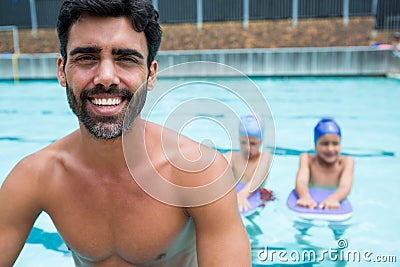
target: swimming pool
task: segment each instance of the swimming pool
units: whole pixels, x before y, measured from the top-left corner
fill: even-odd
[[[271,264],[284,265],[289,253],[297,251],[329,249],[338,247],[338,239],[347,241],[347,249],[360,252],[371,251],[371,261],[376,256],[396,256],[399,263],[400,231],[400,215],[397,211],[400,200],[400,184],[399,180],[400,166],[400,111],[398,103],[400,99],[400,81],[386,78],[253,78],[267,100],[273,113],[275,125],[276,154],[266,186],[275,192],[277,200],[268,204],[259,214],[250,220],[244,219],[252,243],[254,266]],[[343,136],[342,151],[354,156],[356,161],[354,186],[349,197],[353,205],[353,217],[343,225],[346,229],[339,239],[335,237],[327,225],[315,224],[306,234],[302,234],[293,226],[297,219],[286,209],[286,198],[293,186],[298,164],[298,153],[313,149],[312,127],[323,116],[333,116],[341,126]],[[56,81],[22,81],[15,84],[11,82],[0,82],[0,184],[12,168],[22,157],[39,149],[67,134],[77,128],[76,119],[69,109],[64,90]],[[43,213],[36,222],[33,230],[15,266],[45,267],[49,266],[73,266],[72,258],[47,215]],[[230,145],[225,142],[224,134],[204,126],[201,131],[188,131],[189,135],[202,132],[202,136],[193,138],[203,138],[209,134],[218,135],[213,141],[222,151]],[[365,266],[366,262],[343,261],[326,259],[314,265],[329,266]],[[276,251],[287,251],[287,256],[278,260],[276,254],[273,263],[258,256],[267,247]],[[170,83],[172,79],[158,79],[159,86]],[[220,95],[219,101],[226,101],[227,105],[236,105]],[[186,95],[182,93],[182,99],[173,99],[178,103],[184,100]],[[225,116],[213,110],[215,118]],[[233,78],[225,80],[234,83],[242,82]],[[384,263],[384,266],[395,266],[397,263]],[[229,122],[236,127],[237,121]],[[238,148],[234,139],[233,147]],[[219,80],[210,78],[211,82]]]

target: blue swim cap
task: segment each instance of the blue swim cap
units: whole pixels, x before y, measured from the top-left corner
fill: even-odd
[[[333,119],[329,118],[322,118],[315,127],[314,130],[314,143],[316,144],[319,138],[324,135],[329,134],[335,134],[341,137],[341,131],[339,126]]]
[[[250,115],[245,115],[241,117],[240,121],[239,130],[239,135],[242,136],[252,136],[258,138],[262,140],[263,138],[264,124],[262,120],[258,117],[257,117],[252,114],[248,114]]]

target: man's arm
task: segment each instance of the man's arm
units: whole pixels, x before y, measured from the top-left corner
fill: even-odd
[[[230,151],[226,153],[226,159],[228,163],[231,167],[233,167],[233,163],[232,160],[233,156],[233,152],[231,151]]]
[[[249,240],[237,208],[235,191],[233,189],[229,194],[213,203],[200,207],[190,209],[189,211],[194,220],[196,226],[197,254],[199,266],[214,267],[224,266],[241,267],[251,266],[251,257]]]
[[[251,266],[251,257],[249,240],[237,207],[236,192],[234,187],[230,192],[214,202],[199,207],[189,208],[188,210],[194,220],[196,227],[197,254],[199,266],[213,267],[214,266],[218,267],[222,266],[243,267]],[[231,173],[227,171],[223,179],[229,180],[232,185],[233,177]],[[229,169],[229,166],[224,167]],[[207,172],[208,176],[211,173]]]
[[[10,173],[0,188],[0,266],[4,267],[13,266],[14,263],[23,247],[35,220],[40,212],[38,208],[38,187],[37,180],[34,179],[35,173],[31,167],[32,159],[27,158],[21,161]]]
[[[302,153],[300,156],[300,163],[296,178],[296,192],[299,196],[299,200],[297,201],[297,205],[299,206],[311,208],[315,208],[318,204],[310,197],[308,186],[310,177],[309,158],[307,153]]]
[[[344,164],[342,173],[340,179],[339,183],[338,188],[335,192],[328,197],[320,204],[320,208],[329,209],[336,209],[340,208],[340,201],[341,201],[347,197],[351,190],[353,181],[354,163],[354,159],[350,156],[346,156],[343,160],[343,164]]]

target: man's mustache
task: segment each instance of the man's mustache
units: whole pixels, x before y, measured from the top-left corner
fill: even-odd
[[[134,94],[126,88],[118,88],[118,86],[110,86],[107,90],[104,86],[100,85],[90,89],[86,89],[81,92],[80,97],[81,101],[86,100],[100,94],[102,95],[106,95],[125,98],[129,101],[131,100]]]

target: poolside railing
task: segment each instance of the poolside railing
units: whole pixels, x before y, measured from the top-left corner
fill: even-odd
[[[196,61],[211,61],[227,65],[236,69],[249,76],[275,77],[280,76],[384,76],[400,74],[400,58],[390,49],[381,49],[373,47],[316,47],[312,48],[290,48],[268,49],[247,49],[175,51],[160,51],[157,57],[160,71],[174,65]],[[0,54],[0,79],[14,79],[15,71],[13,67],[17,64],[19,79],[56,79],[56,62],[59,54],[19,54],[16,64],[12,54]],[[210,73],[206,70],[190,69],[181,69],[181,73],[168,72],[167,76],[181,77],[206,76],[223,76],[230,75],[223,72]],[[161,72],[160,77],[167,75]]]

